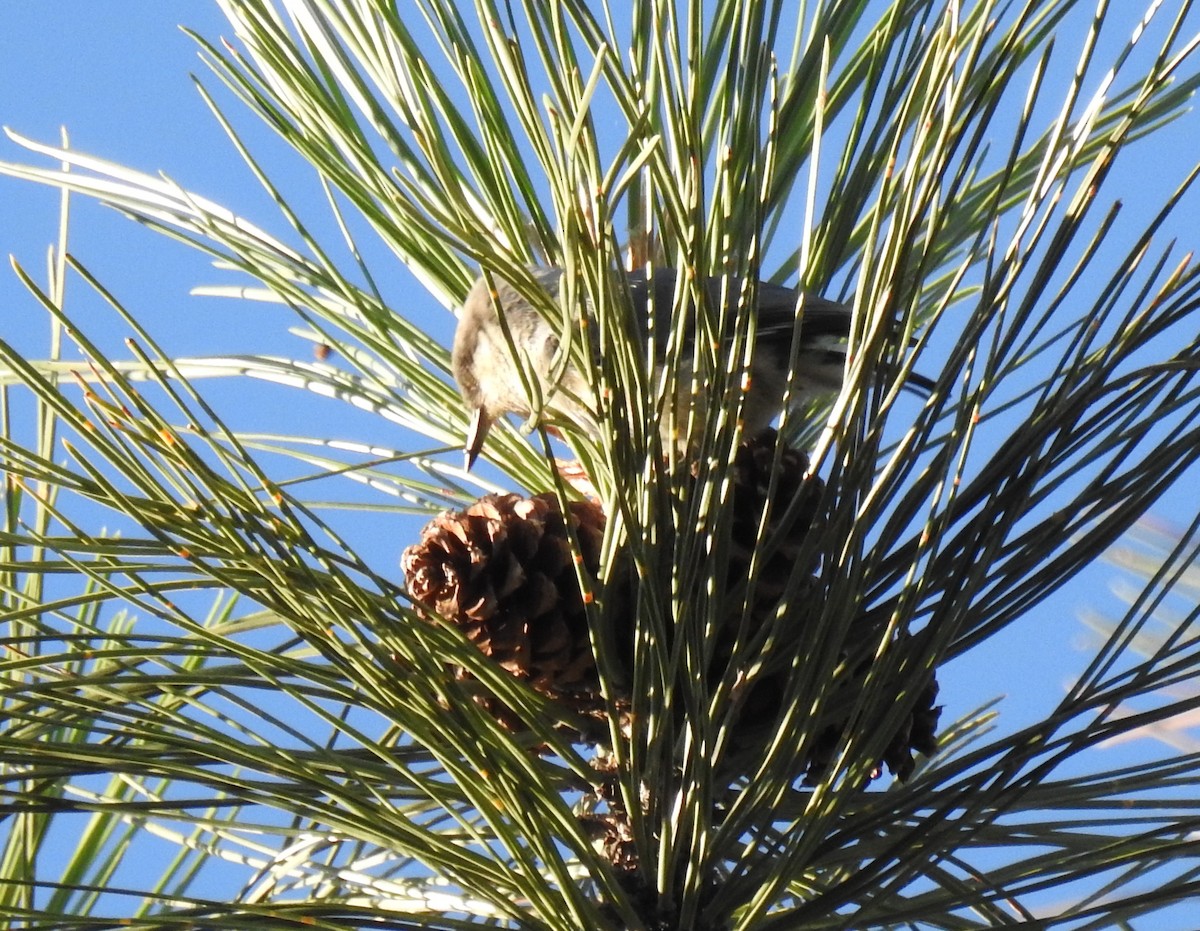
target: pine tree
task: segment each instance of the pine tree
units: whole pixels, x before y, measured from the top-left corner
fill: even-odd
[[[1198,81],[1190,3],[1160,3],[1108,54],[1118,14],[1065,0],[793,4],[775,0],[512,3],[221,0],[236,41],[196,39],[214,76],[316,171],[345,240],[322,243],[216,97],[211,107],[289,225],[290,245],[260,222],[155,176],[13,135],[37,162],[0,170],[95,199],[214,257],[228,298],[291,307],[318,358],[171,356],[80,260],[65,254],[49,287],[15,268],[52,327],[50,356],[30,361],[0,321],[0,381],[5,385],[2,673],[3,856],[0,913],[15,927],[710,929],[1071,927],[1163,927],[1196,892],[1198,761],[1185,749],[1129,765],[1098,748],[1195,708],[1192,692],[1171,689],[1200,673],[1191,608],[1149,648],[1138,636],[1193,555],[1190,529],[1043,721],[1011,729],[993,707],[968,711],[939,685],[939,671],[1014,634],[1037,643],[1049,599],[1094,562],[1200,459],[1200,284],[1189,256],[1155,238],[1196,174],[1131,230],[1106,192],[1115,163],[1154,164],[1154,134],[1182,113]],[[578,365],[598,401],[598,436],[568,425],[497,423],[476,473],[459,465],[469,414],[451,380],[448,345],[374,286],[401,267],[448,308],[458,308],[480,271],[509,281],[563,333],[562,363]],[[753,281],[781,282],[852,305],[851,355],[842,392],[751,437],[739,418],[754,357]],[[238,429],[209,392],[217,377],[281,383],[365,412],[405,444]],[[398,528],[386,562],[359,548],[317,494],[355,481],[360,512],[389,508]],[[668,363],[652,365],[619,270],[673,268],[684,283],[673,306],[654,309],[650,337]],[[117,310],[129,334],[123,358],[104,351],[63,305],[63,274],[74,275]],[[552,301],[528,270],[535,263],[563,268],[563,295]],[[750,289],[715,307],[697,282],[715,276]],[[65,863],[46,854],[65,829],[77,848]],[[1055,84],[1062,54],[1076,58],[1076,76]],[[662,442],[664,418],[689,441]],[[1011,689],[1034,688],[1013,661]],[[928,398],[904,391],[927,377]]]

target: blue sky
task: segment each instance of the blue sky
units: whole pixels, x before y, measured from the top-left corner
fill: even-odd
[[[165,171],[189,189],[202,191],[216,201],[259,206],[264,200],[195,89],[192,75],[206,75],[194,41],[178,28],[182,20],[209,37],[230,31],[214,3],[159,3],[147,2],[104,4],[11,4],[0,15],[0,123],[31,138],[54,144],[65,126],[73,147],[148,172]],[[234,348],[236,327],[213,327],[203,322],[219,302],[188,299],[191,286],[216,280],[202,255],[142,230],[81,198],[73,201],[71,249],[141,313],[168,315],[167,332],[156,328],[156,334],[170,341],[175,334],[195,352],[215,352]],[[6,179],[0,182],[0,242],[5,253],[12,253],[44,280],[44,254],[57,235],[58,197],[53,190]],[[6,273],[0,287],[5,303],[19,299],[19,285]],[[0,145],[5,161],[26,160],[21,150],[6,139]]]
[[[194,86],[191,74],[200,75],[209,88],[217,84],[198,60],[195,43],[178,28],[180,21],[211,39],[231,32],[214,3],[147,0],[99,3],[75,1],[49,4],[9,3],[0,8],[0,123],[37,140],[53,143],[64,125],[75,148],[146,171],[164,171],[185,186],[277,230],[274,209],[223,135]],[[269,350],[304,354],[306,345],[283,331],[295,322],[284,312],[189,296],[191,287],[221,281],[202,254],[137,227],[109,211],[76,198],[72,223],[72,251],[174,351],[196,354]],[[1010,692],[1035,679],[1058,686],[1080,659],[1070,646],[1081,633],[1074,609],[1108,603],[1102,592],[1109,570],[1099,570],[1039,610],[1043,626],[1016,630],[994,646],[990,661],[946,673],[943,695],[951,719],[992,695]],[[1106,198],[1122,197],[1129,215],[1159,204],[1190,165],[1200,160],[1200,120],[1194,112],[1139,151],[1141,160],[1124,161]],[[39,280],[44,279],[44,255],[56,236],[58,195],[50,190],[0,176],[0,252],[11,253]],[[43,316],[6,266],[0,270],[0,322],[6,337],[26,341],[34,355],[44,343]],[[310,174],[248,117],[240,122],[284,182],[307,183]],[[392,568],[406,540],[379,520],[367,520],[368,542]],[[432,299],[397,285],[410,313],[449,333],[450,317]],[[1194,483],[1183,483],[1158,511],[1168,518],[1188,519],[1195,509]],[[1168,224],[1169,232],[1197,246],[1196,196]],[[102,329],[105,312],[91,296],[80,293],[79,319]],[[27,161],[26,153],[5,139],[0,141],[0,161]],[[274,417],[286,396],[278,392],[249,416]],[[1035,713],[1034,707],[1017,703],[1011,713]],[[360,418],[347,427],[368,429],[368,420]],[[1075,27],[1086,26],[1086,17],[1076,17]]]

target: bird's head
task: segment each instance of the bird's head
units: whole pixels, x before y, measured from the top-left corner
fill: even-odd
[[[470,291],[461,310],[452,348],[451,361],[452,372],[471,417],[464,448],[467,470],[472,467],[481,451],[490,427],[501,413],[493,386],[502,373],[498,373],[493,334],[498,330],[496,314],[486,281],[481,277]]]

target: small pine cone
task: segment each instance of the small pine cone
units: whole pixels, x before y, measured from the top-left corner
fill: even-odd
[[[934,705],[939,689],[935,678],[924,685],[915,708],[892,736],[880,760],[872,769],[871,779],[880,776],[884,767],[902,782],[910,778],[915,768],[914,751],[928,757],[936,751],[936,728],[942,707]],[[823,729],[814,745],[806,762],[805,785],[816,785],[828,770],[846,723],[844,719]],[[855,676],[856,680],[866,675],[865,663]]]
[[[799,554],[810,534],[819,531],[817,509],[824,485],[818,477],[804,478],[810,462],[804,453],[786,446],[780,448],[774,495],[769,495],[777,443],[777,432],[770,428],[739,447],[735,454],[732,473],[733,558],[730,565],[729,580],[746,578],[759,534],[759,524],[764,510],[770,502],[767,532],[772,533],[782,525],[785,515],[794,510],[795,514],[780,545],[758,573],[756,603],[767,611],[771,610],[785,591],[789,579],[799,572],[812,576],[819,567],[820,558],[815,549],[806,566],[798,565]]]
[[[934,705],[939,689],[936,679],[932,679],[923,689],[905,727],[895,734],[884,753],[882,761],[899,780],[906,781],[915,769],[913,750],[929,757],[936,751],[936,728],[942,707]]]
[[[750,621],[761,623],[774,614],[789,585],[792,589],[791,605],[785,622],[802,623],[810,605],[824,596],[819,577],[821,547],[811,545],[811,535],[822,533],[822,519],[818,510],[825,485],[817,477],[804,478],[810,462],[802,452],[785,447],[777,450],[777,433],[770,429],[742,445],[735,454],[732,476],[732,536],[734,545],[727,576],[731,589],[748,576],[764,509],[770,504],[767,526],[769,534],[780,528],[786,515],[792,517],[782,540],[758,572]],[[747,766],[771,735],[770,729],[787,686],[788,669],[767,670],[745,692],[736,730],[730,737],[731,760]],[[936,747],[936,727],[941,708],[934,706],[938,684],[932,679],[926,686],[908,720],[894,734],[875,772],[885,766],[902,781],[910,777],[915,767],[912,752],[931,754]],[[800,763],[807,784],[815,784],[827,772],[847,724],[847,718],[871,663],[867,659],[837,685],[837,693],[806,759]],[[721,673],[728,663],[739,625],[731,619],[723,626],[723,635],[714,652],[713,673]],[[769,495],[772,467],[778,455],[774,495]],[[807,541],[810,555],[800,561]],[[798,572],[807,580],[795,583]],[[740,608],[734,608],[740,622]]]
[[[724,674],[737,639],[750,635],[775,614],[781,598],[791,586],[793,607],[798,609],[820,595],[818,582],[814,575],[821,562],[816,546],[806,565],[800,565],[799,554],[812,533],[818,532],[817,509],[824,485],[819,478],[805,478],[809,462],[803,452],[781,445],[774,491],[771,495],[772,468],[777,448],[777,432],[770,428],[737,448],[733,461],[730,496],[731,544],[725,578],[731,598],[710,669],[714,681]],[[773,536],[788,515],[788,528],[768,559],[759,562],[754,584],[754,600],[746,626],[744,622],[744,588],[756,550],[763,511],[770,506],[766,533]],[[760,713],[756,705],[773,707],[774,699],[762,700],[762,695],[779,691],[773,686],[752,688],[753,698],[746,710],[749,717],[757,719]],[[807,581],[795,583],[796,576],[802,573],[808,576]]]
[[[527,499],[511,494],[485,496],[461,512],[442,513],[423,529],[420,542],[407,548],[400,559],[411,596],[445,621],[458,626],[477,647],[504,668],[543,692],[555,694],[595,690],[595,666],[591,651],[584,605],[572,559],[567,525],[554,494],[543,494]],[[568,505],[586,573],[596,579],[605,519],[599,507],[592,503],[574,502]]]
[[[593,813],[579,816],[580,823],[589,836],[593,848],[607,859],[617,871],[623,874],[631,874],[638,868],[639,860],[628,818],[621,812],[615,810],[600,814]]]
[[[776,614],[781,598],[792,588],[787,623],[801,623],[812,601],[823,596],[816,573],[820,565],[820,548],[812,545],[811,535],[819,532],[818,507],[824,486],[819,478],[805,476],[810,462],[804,453],[779,443],[777,433],[770,428],[738,447],[734,455],[729,502],[731,522],[731,545],[726,577],[730,601],[713,654],[710,672],[714,682],[725,673],[738,640],[749,636]],[[757,758],[772,739],[777,715],[789,673],[788,669],[759,671],[740,691],[737,725],[729,734],[728,758],[732,773],[757,764]],[[754,601],[744,618],[744,586],[755,554],[764,510],[769,507],[767,535],[776,536],[787,517],[787,528],[766,561],[760,561],[754,584]],[[811,554],[801,563],[800,554],[806,544]],[[773,468],[778,450],[778,467],[774,473],[775,487],[771,488]],[[797,582],[798,573],[807,578]]]

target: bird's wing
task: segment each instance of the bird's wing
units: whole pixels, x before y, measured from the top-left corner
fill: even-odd
[[[760,337],[772,337],[789,338],[794,329],[800,298],[799,292],[795,289],[760,282],[757,292],[757,332]],[[803,299],[802,341],[823,337],[844,338],[849,336],[853,311],[849,306],[810,294]]]
[[[762,336],[790,337],[795,325],[799,295],[798,290],[780,285],[761,282],[757,285],[757,332]],[[851,307],[812,295],[806,295],[801,338],[811,339],[825,336],[843,339],[849,335],[851,320]],[[676,277],[675,269],[664,268],[655,270],[652,278],[653,296],[659,313],[669,314],[674,304]],[[635,272],[630,277],[630,289],[640,322],[644,322],[647,311],[648,284],[644,273]],[[732,303],[740,289],[740,282],[735,279],[725,284],[722,279],[713,277],[706,282],[710,302],[715,305],[722,301],[722,286],[728,286],[731,304],[726,311],[731,315],[736,314],[736,303]]]

